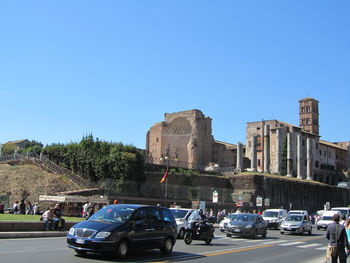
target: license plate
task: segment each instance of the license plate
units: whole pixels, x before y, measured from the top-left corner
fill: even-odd
[[[82,239],[78,239],[77,238],[76,243],[80,244],[84,244],[85,242],[86,241]]]
[[[234,232],[240,232],[240,230],[238,229],[234,229]]]
[[[290,226],[289,228],[288,226],[287,230],[291,230]]]

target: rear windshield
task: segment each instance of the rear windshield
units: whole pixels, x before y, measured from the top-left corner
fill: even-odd
[[[188,210],[178,209],[170,209],[170,210],[176,219],[177,218],[184,218],[188,212]]]
[[[299,222],[303,220],[303,216],[297,215],[288,215],[285,220],[286,221],[292,221]]]
[[[123,223],[130,218],[131,214],[133,213],[135,209],[133,208],[121,206],[108,206],[104,208],[95,213],[95,214],[87,220],[92,221],[102,221],[114,223]]]
[[[263,217],[278,217],[278,212],[272,211],[266,211],[263,213]]]
[[[322,216],[321,219],[322,220],[332,221],[333,219],[333,217],[331,216]]]
[[[237,214],[236,218],[235,216],[234,219],[231,221],[238,222],[255,222],[255,219],[256,217],[252,215],[247,215]]]

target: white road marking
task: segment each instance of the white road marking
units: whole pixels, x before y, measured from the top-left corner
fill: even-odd
[[[288,240],[276,240],[274,241],[270,241],[262,244],[265,244],[263,245],[274,244],[288,242]]]
[[[304,245],[300,246],[296,246],[299,248],[307,248],[314,247],[322,245],[323,244],[316,243],[313,243]]]
[[[296,242],[281,244],[278,245],[280,246],[286,246],[299,245],[304,244],[307,242],[298,241]]]

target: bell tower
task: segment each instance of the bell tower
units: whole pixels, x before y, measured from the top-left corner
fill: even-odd
[[[314,134],[319,135],[319,112],[318,103],[320,102],[315,99],[307,97],[303,99],[299,100],[299,125],[302,129],[303,131]]]

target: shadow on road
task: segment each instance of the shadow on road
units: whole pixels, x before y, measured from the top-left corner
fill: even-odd
[[[193,253],[189,253],[179,252],[174,251],[170,256],[165,256],[160,253],[159,250],[146,250],[142,251],[133,252],[125,259],[118,259],[115,255],[111,254],[97,254],[89,253],[85,256],[76,255],[76,257],[83,258],[87,258],[91,260],[98,260],[98,262],[143,262],[166,261],[182,261],[194,259],[204,258],[205,256]]]

